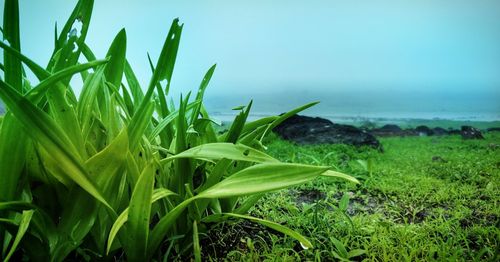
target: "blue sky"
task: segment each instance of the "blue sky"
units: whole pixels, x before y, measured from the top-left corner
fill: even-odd
[[[500,0],[471,1],[452,0],[394,1],[300,1],[296,0],[252,1],[164,1],[97,0],[94,5],[94,10],[87,42],[98,56],[103,56],[117,32],[124,27],[128,36],[128,58],[143,84],[147,85],[150,75],[146,52],[150,52],[156,60],[173,17],[179,17],[184,26],[172,87],[178,93],[196,89],[206,70],[214,63],[219,64],[208,92],[216,96],[224,94],[255,94],[291,92],[325,92],[348,89],[361,93],[370,92],[487,93],[500,98]],[[22,51],[45,66],[53,47],[54,22],[62,26],[77,1],[36,1],[20,0],[22,40]]]

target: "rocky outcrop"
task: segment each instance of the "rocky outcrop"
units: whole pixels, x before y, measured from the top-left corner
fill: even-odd
[[[284,139],[292,141],[298,144],[347,144],[357,146],[368,146],[381,149],[381,144],[374,136],[367,132],[350,125],[335,124],[329,120],[317,117],[311,117],[298,115],[294,115],[286,120],[272,130]]]
[[[433,130],[428,127],[424,125],[420,125],[415,128],[416,133],[421,136],[430,136],[434,135],[434,134]]]
[[[500,127],[491,127],[493,128],[489,128],[488,127],[487,132],[500,132]]]
[[[480,130],[471,126],[462,126],[461,129],[461,133],[460,133],[463,139],[484,139],[484,138]]]

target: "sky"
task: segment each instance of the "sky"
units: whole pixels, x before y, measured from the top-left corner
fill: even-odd
[[[359,104],[358,114],[370,112],[370,103],[363,102],[372,98],[385,102],[375,103],[372,108],[389,103],[398,102],[412,111],[424,106],[424,102],[435,101],[430,111],[487,111],[500,116],[500,83],[500,0],[469,1],[457,0],[387,1],[288,0],[218,1],[166,1],[96,0],[87,41],[98,57],[103,57],[116,34],[123,27],[127,33],[127,57],[145,88],[151,75],[146,54],[150,53],[156,62],[172,20],[178,16],[184,27],[172,83],[173,97],[197,88],[205,72],[212,64],[217,63],[217,68],[207,93],[207,102],[215,107],[230,107],[233,100],[235,106],[252,98],[262,102],[259,110],[264,111],[276,100],[284,106],[274,111],[284,110],[287,103],[278,98],[283,97],[303,104],[302,96],[312,100],[336,98],[337,108],[328,101],[322,102],[324,110],[336,110]],[[22,52],[45,66],[53,49],[54,23],[62,27],[77,1],[48,0],[42,1],[20,0]],[[402,110],[402,107],[393,106],[383,110]]]

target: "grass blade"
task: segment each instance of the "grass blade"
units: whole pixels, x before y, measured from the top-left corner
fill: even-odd
[[[88,176],[79,159],[77,151],[72,145],[68,138],[52,119],[44,112],[39,109],[18,93],[10,86],[0,80],[0,96],[11,111],[22,124],[26,128],[30,130],[29,135],[43,146],[54,158],[59,160],[60,164],[67,172],[68,176],[89,193],[106,206],[111,209],[109,205],[103,197],[100,191],[94,183]]]
[[[151,204],[154,182],[154,172],[152,164],[148,164],[143,171],[136,184],[129,205],[127,243],[126,247],[127,259],[134,261],[138,261],[146,257],[147,245],[148,245],[149,225],[150,220]]]
[[[322,176],[340,178],[357,184],[360,184],[360,182],[355,178],[346,174],[345,174],[338,172],[330,170],[327,171],[321,174]]]
[[[23,211],[21,218],[21,221],[19,225],[17,234],[16,235],[13,243],[11,247],[9,252],[5,258],[4,262],[8,262],[15,251],[17,247],[27,230],[34,212],[34,210]]]
[[[163,163],[179,158],[190,158],[201,159],[218,160],[223,158],[235,160],[254,162],[258,163],[271,162],[279,162],[279,161],[264,153],[247,146],[241,144],[225,143],[208,143],[187,150],[173,156],[166,158],[160,162]]]
[[[252,166],[242,170],[230,176],[213,186],[201,192],[197,197],[202,198],[219,198],[248,195],[267,192],[307,182],[328,170],[328,167],[322,167],[298,164],[280,163],[265,163]]]
[[[289,228],[274,222],[254,217],[250,216],[232,213],[221,213],[223,214],[218,214],[207,217],[203,219],[203,222],[220,222],[225,220],[229,217],[246,219],[263,225],[273,229],[277,231],[287,235],[299,241],[304,248],[313,248],[312,243],[306,238],[297,232]]]

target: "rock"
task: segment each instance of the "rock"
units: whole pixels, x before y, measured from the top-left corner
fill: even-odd
[[[493,128],[489,128],[488,127],[487,132],[500,132],[500,127],[491,127]]]
[[[461,131],[457,129],[449,128],[447,132],[449,135],[460,135],[461,133]]]
[[[449,161],[447,161],[440,156],[433,156],[432,159],[433,162],[437,162],[446,163]]]
[[[484,139],[484,138],[480,130],[475,128],[471,126],[462,126],[461,129],[461,133],[460,133],[463,139]]]
[[[415,131],[419,134],[417,135],[424,136],[432,136],[434,134],[433,130],[428,127],[424,125],[423,125],[415,127]]]
[[[383,126],[378,130],[389,132],[401,132],[402,130],[398,125],[392,124],[387,124]]]
[[[412,129],[402,129],[398,126],[393,124],[388,124],[386,125],[385,125],[380,128],[376,128],[369,131],[372,134],[376,136],[382,137],[399,136],[415,136],[419,134]]]
[[[356,146],[370,146],[381,150],[381,144],[374,136],[367,132],[350,125],[335,124],[329,120],[317,117],[313,117],[294,115],[283,122],[272,130],[286,140],[294,141],[298,144],[348,144]]]
[[[432,129],[433,135],[437,136],[448,135],[448,131],[445,129],[440,127],[436,127]]]

